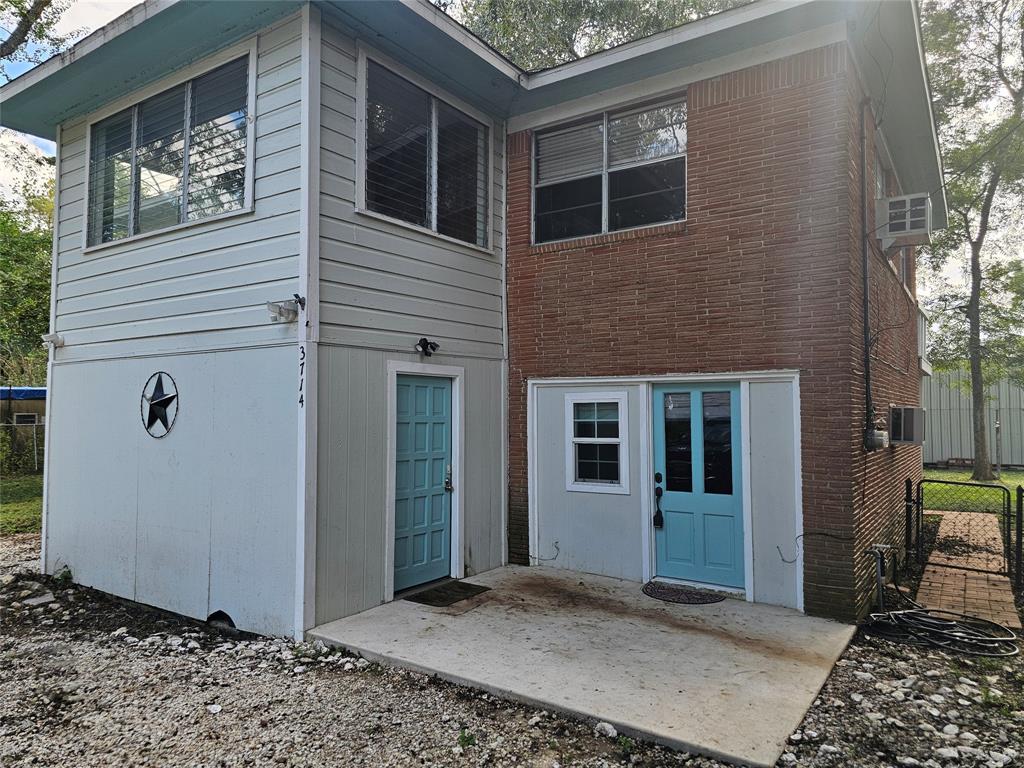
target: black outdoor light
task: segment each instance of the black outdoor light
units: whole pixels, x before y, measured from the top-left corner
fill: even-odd
[[[422,337],[418,341],[415,346],[416,351],[426,357],[431,356],[439,347],[438,343],[430,340],[426,337]]]

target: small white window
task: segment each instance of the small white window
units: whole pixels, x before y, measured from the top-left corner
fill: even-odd
[[[14,413],[14,425],[35,425],[38,423],[37,418],[37,414],[33,413]]]
[[[565,401],[566,457],[566,488],[570,491],[623,494],[629,494],[627,396],[625,392],[567,393]]]

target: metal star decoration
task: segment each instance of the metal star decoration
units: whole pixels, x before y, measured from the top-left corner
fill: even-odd
[[[162,437],[169,432],[173,424],[177,409],[175,404],[178,397],[173,379],[169,375],[159,371],[151,377],[143,391],[143,419],[146,430],[152,437]],[[159,423],[163,428],[163,434],[154,434],[154,427]],[[156,381],[151,394],[147,395],[146,391],[155,377]],[[164,376],[170,381],[169,390],[165,388]]]

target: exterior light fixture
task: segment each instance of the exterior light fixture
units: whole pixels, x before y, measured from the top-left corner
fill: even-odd
[[[277,323],[291,323],[298,319],[299,303],[295,300],[288,301],[274,302],[268,302],[266,306],[272,322]]]
[[[439,343],[432,341],[425,337],[421,337],[418,341],[415,346],[416,351],[426,357],[430,356],[439,349]]]
[[[65,342],[63,337],[56,333],[49,333],[41,335],[43,346],[51,346],[55,348],[63,347]]]

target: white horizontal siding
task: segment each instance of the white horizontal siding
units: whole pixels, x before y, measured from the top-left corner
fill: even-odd
[[[502,280],[504,135],[500,123],[493,138],[494,155],[490,172],[493,186],[491,252],[485,252],[355,212],[357,68],[355,40],[342,29],[325,20],[322,36],[321,69],[320,196],[320,334],[323,341],[386,349],[407,350],[424,334],[438,341],[445,352],[476,357],[499,358],[503,357]]]
[[[86,252],[82,250],[86,186],[86,119],[62,126],[60,165],[60,197],[57,208],[58,234],[56,330],[64,335],[67,346],[59,351],[61,360],[176,350],[180,351],[282,341],[293,336],[270,322],[265,302],[289,298],[299,287],[298,235],[300,228],[300,181],[301,19],[297,14],[261,32],[258,40],[255,119],[248,138],[255,143],[254,211]]]

